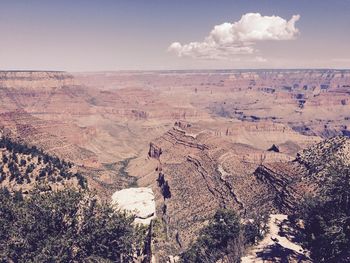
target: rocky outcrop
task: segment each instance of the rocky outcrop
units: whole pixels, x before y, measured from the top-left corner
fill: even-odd
[[[137,119],[147,119],[148,115],[147,112],[140,110],[131,110],[131,111]]]
[[[277,147],[274,143],[267,151],[280,152],[279,147],[278,149],[278,145]]]
[[[322,182],[324,173],[330,167],[340,165],[349,165],[350,161],[350,139],[346,137],[340,137],[338,136],[318,143],[298,153],[296,158],[292,161],[280,163],[272,163],[261,165],[255,170],[254,175],[271,189],[273,193],[273,199],[272,204],[280,211],[287,213],[293,212],[304,197],[306,193],[311,194],[317,192],[318,183]]]
[[[159,158],[162,153],[162,149],[154,144],[155,143],[150,143],[149,147],[148,156],[152,158],[159,159]]]
[[[224,207],[236,210],[244,217],[248,217],[258,210],[278,211],[290,209],[298,196],[294,191],[294,187],[299,181],[297,169],[294,173],[294,177],[285,172],[291,178],[285,178],[281,171],[275,174],[271,172],[274,167],[273,163],[287,163],[292,161],[293,157],[285,153],[285,149],[290,145],[294,147],[300,143],[309,142],[310,138],[305,138],[299,135],[294,135],[293,131],[278,125],[270,127],[266,124],[258,124],[254,126],[247,126],[236,123],[223,123],[217,122],[214,126],[203,125],[196,123],[189,125],[177,125],[149,145],[149,164],[138,165],[143,168],[153,164],[153,170],[139,172],[146,175],[139,180],[140,185],[151,185],[155,195],[157,207],[157,213],[165,225],[168,241],[158,250],[167,251],[176,254],[184,249],[191,243],[205,223],[220,207]],[[264,137],[273,134],[270,145],[282,145],[283,152],[267,151],[265,145],[259,149],[247,144],[238,143],[233,140],[239,138],[232,136],[243,130],[243,139],[259,140],[259,127],[265,127],[262,133]],[[225,130],[229,130],[229,135],[223,136]],[[166,184],[168,191],[163,191]],[[291,143],[292,138],[298,139]],[[170,195],[163,195],[169,191]],[[220,130],[224,131],[220,136]],[[283,196],[283,192],[287,197]]]
[[[152,219],[156,219],[155,198],[152,189],[148,188],[141,187],[139,188],[129,188],[117,191],[112,195],[112,203],[119,209],[124,210],[135,215],[135,223],[137,223],[149,225]]]
[[[323,148],[329,144],[329,149],[338,149],[339,156],[344,155],[347,148],[347,139],[341,138],[323,142],[310,147],[295,157],[294,153],[300,149],[320,140],[315,137],[307,137],[296,133],[292,130],[279,124],[270,126],[266,123],[251,124],[223,123],[217,122],[211,125],[194,123],[190,126],[184,125],[178,125],[153,142],[150,152],[155,153],[162,149],[162,154],[155,154],[155,158],[149,160],[153,165],[153,171],[144,171],[145,176],[139,181],[143,185],[151,185],[155,193],[157,212],[165,225],[168,240],[158,250],[174,254],[179,253],[191,243],[205,223],[220,207],[224,207],[236,210],[243,218],[248,218],[257,212],[266,211],[270,213],[293,213],[303,198],[305,193],[311,193],[315,191],[317,184],[314,177],[310,175],[310,168],[306,163],[306,156],[318,156],[316,160],[310,159],[309,163],[320,163],[324,155],[334,155],[335,150],[327,150],[317,151],[312,149]],[[166,181],[172,195],[165,198],[163,187]],[[269,138],[269,144],[259,144],[259,138]],[[252,142],[257,142],[254,147]]]
[[[207,145],[195,142],[195,140],[192,135],[187,135],[186,132],[180,131],[176,129],[174,129],[169,131],[168,130],[167,136],[164,138],[168,138],[170,142],[171,141],[176,144],[180,144],[186,147],[195,148],[203,151],[208,149],[208,147]]]
[[[338,162],[342,163],[346,165],[350,164],[350,138],[343,136],[338,136],[323,141],[312,146],[298,153],[295,161],[303,165],[313,174],[319,173],[327,167]]]
[[[258,180],[262,182],[267,185],[267,187],[272,194],[273,198],[271,201],[271,205],[277,212],[280,211],[286,213],[293,212],[302,199],[303,191],[306,187],[302,187],[302,181],[304,174],[305,176],[306,171],[296,165],[289,163],[284,164],[282,163],[276,163],[274,164],[262,165],[257,168],[254,173]]]
[[[183,129],[190,128],[192,126],[191,123],[184,121],[176,121],[174,125],[176,127],[182,128]]]

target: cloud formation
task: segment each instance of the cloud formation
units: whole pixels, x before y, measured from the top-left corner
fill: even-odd
[[[296,38],[300,31],[295,27],[295,23],[300,19],[300,15],[295,15],[288,21],[278,16],[263,16],[259,13],[248,13],[243,15],[239,21],[232,23],[225,23],[215,26],[206,38],[201,42],[191,42],[187,44],[182,44],[178,42],[174,42],[169,46],[168,51],[173,52],[180,57],[188,57],[208,59],[229,59],[237,55],[250,55],[256,53],[255,42],[267,40],[291,40]]]

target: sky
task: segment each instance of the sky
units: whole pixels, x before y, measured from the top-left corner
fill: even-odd
[[[83,71],[128,70],[215,69],[280,68],[350,68],[350,0],[193,0],[45,0],[0,0],[0,70],[48,70]]]

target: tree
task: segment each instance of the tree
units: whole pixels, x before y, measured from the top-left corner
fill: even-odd
[[[336,164],[329,168],[325,174],[324,179],[320,184],[320,191],[317,196],[307,198],[303,205],[301,212],[301,216],[305,222],[305,233],[306,245],[310,248],[312,258],[318,262],[331,262],[333,263],[350,262],[350,173],[350,167],[342,164]]]
[[[2,161],[5,165],[8,161],[8,157],[5,155],[3,155],[2,160]]]
[[[108,203],[100,203],[93,194],[86,191],[78,191],[70,189],[65,189],[57,192],[40,193],[39,190],[24,198],[11,194],[5,190],[0,190],[0,262],[7,262],[93,262],[132,262],[136,251],[141,247],[143,235],[140,236],[138,230],[133,223],[134,218],[114,209]]]
[[[167,180],[166,182],[165,180],[165,182],[162,186],[161,188],[164,199],[169,198],[167,199],[171,198],[171,194],[170,187]]]
[[[219,209],[216,213],[207,226],[202,229],[196,242],[191,245],[189,249],[182,254],[182,258],[183,262],[215,262],[221,259],[228,259],[232,262],[239,262],[243,252],[244,246],[243,242],[242,229],[239,216],[234,211],[223,209]]]
[[[25,161],[27,160],[21,159],[20,164],[20,166],[26,166],[27,162]]]

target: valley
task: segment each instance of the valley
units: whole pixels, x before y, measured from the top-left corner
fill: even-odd
[[[292,215],[307,192],[315,193],[325,170],[335,159],[346,165],[350,164],[350,70],[305,69],[301,70],[233,70],[191,71],[134,71],[78,73],[39,71],[0,71],[0,132],[30,147],[34,146],[48,154],[73,163],[74,171],[85,176],[91,189],[95,190],[101,199],[110,202],[113,194],[120,190],[137,187],[149,189],[154,193],[155,213],[164,230],[160,239],[155,238],[152,248],[154,258],[166,263],[170,255],[181,255],[194,241],[202,229],[220,208],[236,211],[244,220],[250,220],[260,213]],[[19,190],[18,186],[5,180],[1,184]]]

